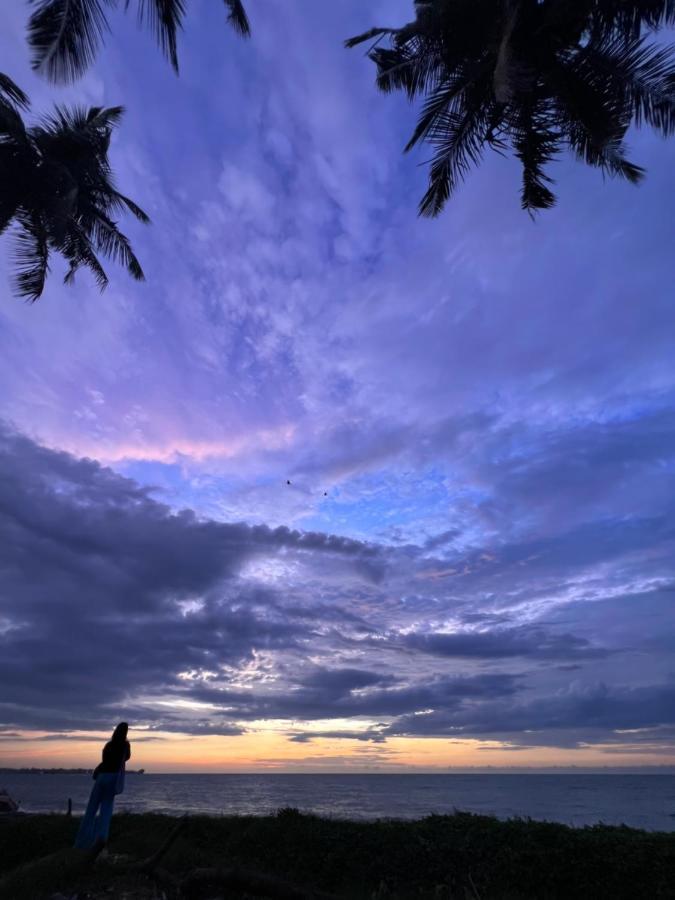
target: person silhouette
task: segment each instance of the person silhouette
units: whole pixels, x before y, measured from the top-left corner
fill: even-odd
[[[91,849],[98,841],[107,842],[113,810],[115,796],[124,790],[125,763],[131,756],[130,744],[127,738],[129,725],[125,722],[121,722],[116,727],[110,740],[104,745],[101,763],[97,766],[92,775],[94,782],[85,813],[81,820],[74,846],[81,849]]]

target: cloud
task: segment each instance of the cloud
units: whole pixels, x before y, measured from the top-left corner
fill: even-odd
[[[569,634],[548,633],[537,627],[520,627],[511,629],[500,628],[490,631],[458,632],[450,633],[410,632],[402,636],[401,641],[404,646],[414,650],[446,657],[485,659],[503,659],[513,657],[526,657],[555,660],[594,658],[606,655],[608,651],[600,647],[594,647],[585,639]]]
[[[291,735],[289,740],[294,743],[309,743],[319,738],[333,740],[337,739],[342,740],[351,740],[363,742],[381,743],[385,743],[386,737],[379,732],[374,730],[350,731],[337,731],[312,731],[299,732]]]
[[[304,677],[301,683],[305,689],[339,697],[356,690],[371,688],[376,685],[390,684],[396,680],[392,675],[381,675],[371,671],[350,668],[332,669],[319,668]]]
[[[5,687],[0,705],[3,718],[18,725],[58,729],[108,727],[110,708],[128,705],[128,697],[181,685],[180,674],[238,664],[258,651],[299,648],[317,632],[306,616],[280,612],[274,596],[259,586],[241,580],[237,573],[254,558],[281,556],[345,566],[357,579],[370,578],[377,564],[375,548],[339,537],[241,524],[232,525],[206,521],[187,511],[175,513],[153,499],[149,491],[95,463],[41,447],[5,427],[0,435],[0,502],[2,613],[8,624],[1,634],[0,676]]]
[[[517,746],[548,745],[575,747],[589,741],[614,747],[638,743],[650,752],[672,740],[673,685],[666,675],[674,644],[665,625],[673,591],[660,590],[633,601],[629,594],[598,597],[591,605],[578,599],[546,605],[547,619],[523,611],[524,597],[543,599],[534,581],[551,581],[572,562],[583,572],[592,560],[616,558],[613,539],[603,542],[599,525],[593,531],[597,545],[589,551],[586,531],[462,554],[451,536],[419,545],[385,545],[316,532],[218,521],[160,504],[149,489],[90,460],[49,449],[5,426],[0,433],[0,588],[2,601],[0,726],[6,734],[30,728],[58,735],[108,729],[115,718],[126,718],[154,733],[237,736],[267,721],[283,722],[292,743],[309,743],[320,738],[379,744],[399,735],[489,738]],[[646,532],[632,523],[601,526],[617,533],[622,555],[654,544],[655,534],[667,541],[670,527],[665,520]],[[630,657],[650,659],[642,668],[645,685],[626,685],[620,678]],[[639,611],[664,618],[658,638],[646,622],[641,629],[632,624]],[[614,625],[601,643],[604,608],[616,610]],[[441,564],[455,573],[439,579],[428,577]],[[491,583],[503,592],[493,597],[481,595]]]
[[[552,695],[539,697],[526,701],[521,700],[466,706],[459,710],[438,710],[425,715],[399,717],[384,733],[392,734],[487,737],[535,746],[576,746],[589,742],[617,742],[632,743],[633,733],[643,731],[643,737],[652,741],[672,738],[673,714],[675,707],[675,682],[639,686],[573,683],[567,688]],[[659,733],[665,725],[668,730]]]

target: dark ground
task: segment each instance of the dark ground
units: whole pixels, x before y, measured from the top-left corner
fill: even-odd
[[[469,814],[433,816],[414,822],[386,821],[367,823],[323,819],[283,809],[274,817],[191,818],[162,865],[177,876],[197,866],[244,866],[265,874],[281,876],[296,883],[351,898],[459,898],[463,900],[575,898],[603,899],[675,898],[675,835],[601,826],[576,830],[562,825],[520,820],[505,821]],[[70,864],[71,846],[79,821],[62,816],[24,816],[0,824],[0,899],[37,900],[61,890],[66,897],[162,897],[152,878],[128,873],[129,858],[142,859],[157,849],[177,821],[167,816],[122,814],[114,816],[108,856],[83,872]],[[235,898],[249,895],[213,890],[191,896]],[[11,870],[50,854],[56,855],[28,869],[8,876]]]

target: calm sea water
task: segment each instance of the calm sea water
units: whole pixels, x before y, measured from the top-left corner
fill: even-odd
[[[501,817],[528,817],[580,826],[602,822],[652,830],[675,831],[675,775],[661,774],[635,775],[624,774],[560,775],[536,774],[360,775],[266,774],[262,775],[128,775],[125,793],[118,797],[116,809],[137,812],[149,811],[176,814],[267,814],[287,805],[326,816],[349,818],[418,818],[434,813],[449,813],[456,809]],[[27,812],[63,811],[70,796],[76,814],[84,808],[92,782],[88,775],[34,775],[0,774],[0,782]]]

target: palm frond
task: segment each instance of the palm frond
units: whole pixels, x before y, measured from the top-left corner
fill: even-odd
[[[132,200],[116,191],[114,200],[116,204],[118,202],[125,207],[140,221],[145,224],[149,224],[151,221],[149,216],[136,204]]]
[[[30,102],[28,97],[25,93],[13,80],[3,73],[0,73],[0,101],[4,101],[12,104],[13,106],[26,111],[30,107]]]
[[[53,82],[71,82],[84,73],[95,57],[107,26],[104,6],[109,4],[109,0],[33,0],[37,7],[29,19],[28,38],[33,55],[32,63],[33,69],[43,71]]]
[[[184,0],[139,0],[139,20],[148,23],[163,53],[167,56],[176,72],[178,72],[177,35],[181,27],[185,12],[185,5]]]
[[[77,272],[80,267],[78,261],[71,261],[69,268],[66,273],[62,282],[66,285],[70,285],[74,284],[75,276]]]
[[[224,0],[225,4],[229,8],[228,21],[237,32],[243,36],[249,36],[251,31],[249,22],[242,0]]]
[[[58,248],[70,264],[70,269],[66,276],[68,283],[72,282],[75,271],[82,266],[89,268],[92,272],[98,287],[102,292],[108,285],[109,281],[106,273],[97,257],[90,238],[83,228],[75,221],[71,220],[69,231],[65,239]]]
[[[615,37],[633,40],[639,38],[644,28],[656,30],[666,25],[675,24],[675,0],[624,0],[592,0],[590,12],[593,33],[608,35],[612,32]]]
[[[480,73],[476,71],[471,73],[460,70],[454,70],[430,95],[424,104],[414,132],[405,147],[403,152],[409,152],[419,141],[427,139],[430,134],[437,132],[438,119],[445,113],[454,111],[458,109],[463,97],[463,93]]]
[[[592,152],[586,154],[585,161],[602,170],[604,174],[625,179],[632,184],[637,185],[644,179],[646,172],[643,168],[631,162],[625,158],[625,147],[621,141],[612,141],[603,146],[594,148]]]
[[[89,108],[84,118],[83,126],[92,129],[107,129],[111,130],[119,124],[124,114],[125,110],[124,106],[106,107],[93,107]]]
[[[49,270],[49,250],[47,234],[39,217],[32,215],[21,215],[19,222],[19,227],[15,238],[14,255],[15,269],[13,279],[16,293],[33,303],[42,295]]]
[[[556,131],[551,119],[551,115],[545,105],[533,102],[520,108],[516,116],[513,143],[516,155],[522,164],[523,180],[521,199],[522,208],[531,214],[538,210],[552,208],[556,202],[556,197],[548,186],[554,182],[545,174],[544,167],[556,157],[560,134]]]
[[[0,141],[12,140],[15,141],[24,141],[26,134],[25,126],[20,114],[12,104],[4,102],[0,97]]]
[[[362,43],[384,35],[393,35],[399,30],[397,29],[381,27],[374,27],[361,34],[345,40],[343,45],[347,48],[350,49]]]
[[[144,281],[145,277],[140,264],[132,249],[128,238],[120,232],[115,222],[99,212],[96,217],[93,232],[95,248],[114,261],[123,264],[131,276],[138,281]]]
[[[482,156],[483,136],[485,132],[486,118],[485,112],[479,107],[467,106],[460,112],[446,112],[438,116],[433,129],[426,139],[436,147],[436,152],[430,168],[430,180],[429,187],[419,204],[419,215],[427,217],[435,217],[441,212],[445,204],[460,182],[466,175],[472,165],[478,165]]]
[[[29,105],[29,100],[26,94],[6,75],[0,72],[0,141],[9,140],[24,142],[26,134],[25,127],[20,111],[27,109]]]
[[[374,48],[369,55],[376,64],[378,69],[376,82],[379,89],[385,93],[398,89],[404,90],[410,99],[421,93],[435,89],[443,80],[445,69],[439,56],[423,46],[420,39],[415,39],[402,46],[391,48]]]
[[[603,80],[618,94],[624,97],[638,127],[644,122],[667,136],[675,134],[675,45],[657,47],[648,44],[644,38],[628,42],[615,39],[598,43],[590,43],[581,53],[584,70],[581,74],[590,82]]]

